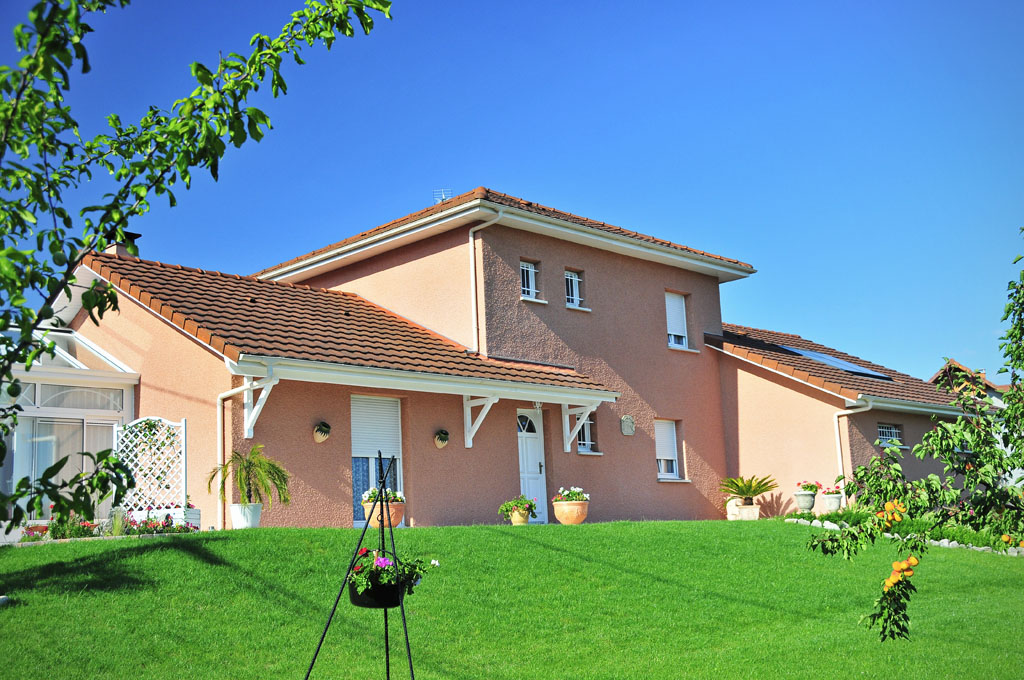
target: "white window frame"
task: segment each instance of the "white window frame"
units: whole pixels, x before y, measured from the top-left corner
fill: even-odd
[[[540,294],[538,280],[539,268],[537,263],[521,260],[520,265],[521,298],[526,299],[539,299]]]
[[[666,291],[665,296],[666,320],[668,346],[674,348],[689,349],[686,319],[686,296],[682,294]]]
[[[577,452],[593,454],[598,452],[597,443],[594,436],[595,428],[594,415],[590,414],[583,423],[577,434]]]
[[[903,426],[900,424],[878,422],[877,427],[878,439],[882,448],[886,448],[891,440],[896,440],[900,442],[898,448],[903,449],[911,448],[905,444],[903,437]],[[883,428],[888,428],[892,430],[887,433],[883,433]],[[894,432],[896,436],[892,436]]]
[[[685,454],[680,462],[679,447],[679,424],[676,420],[655,419],[655,437],[657,473],[658,480],[686,480]],[[671,427],[671,437],[659,437],[659,428],[663,431]],[[664,471],[669,465],[663,465],[663,461],[672,461],[672,472]],[[660,446],[662,442],[666,446]]]
[[[582,286],[583,282],[582,272],[569,270],[565,270],[565,299],[567,307],[576,308],[583,308]]]

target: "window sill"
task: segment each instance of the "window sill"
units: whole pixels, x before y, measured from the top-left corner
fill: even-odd
[[[586,308],[584,307],[571,305],[567,304],[566,309],[583,312],[592,312],[591,308]]]
[[[667,347],[671,350],[690,353],[699,354],[700,350],[687,347],[680,346],[674,345],[668,345]]]
[[[592,456],[604,456],[603,452],[595,451],[581,451],[577,450],[577,455]]]
[[[692,480],[688,479],[676,478],[659,478],[656,480],[660,483],[692,483]]]
[[[544,304],[544,305],[548,304],[548,301],[537,298],[534,298],[522,296],[521,295],[520,300],[537,304]]]

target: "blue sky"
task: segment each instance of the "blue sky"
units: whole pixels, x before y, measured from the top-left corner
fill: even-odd
[[[449,187],[459,192],[482,186],[754,264],[759,273],[721,288],[724,320],[796,334],[920,377],[930,377],[946,356],[993,371],[1002,363],[998,347],[1007,280],[1017,276],[1012,257],[1024,251],[1018,228],[1024,224],[1024,55],[1019,42],[1024,2],[905,2],[435,3],[395,0],[392,21],[381,20],[372,35],[306,51],[307,66],[287,66],[288,96],[259,99],[276,127],[263,142],[228,152],[217,183],[202,178],[172,211],[161,202],[135,226],[144,258],[246,274],[427,206],[434,188]],[[219,51],[244,51],[253,32],[276,34],[297,2],[144,2],[90,21],[97,31],[87,41],[94,72],[74,80],[69,100],[85,134],[99,133],[109,112],[136,120],[150,103],[164,108],[191,89],[190,62],[215,63]],[[30,3],[6,0],[0,8],[0,26],[7,37]],[[0,53],[5,64],[16,59],[9,38]]]

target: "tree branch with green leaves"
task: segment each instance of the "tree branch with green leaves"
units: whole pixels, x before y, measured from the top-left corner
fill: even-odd
[[[108,117],[109,132],[84,140],[65,100],[74,67],[86,74],[91,70],[85,43],[93,28],[85,21],[90,15],[128,7],[130,0],[42,0],[31,7],[27,22],[14,28],[15,45],[23,55],[14,67],[0,67],[0,384],[0,464],[8,455],[6,439],[16,425],[21,387],[14,368],[30,370],[44,354],[53,356],[54,345],[46,337],[45,328],[63,323],[55,315],[56,305],[77,295],[93,322],[98,323],[105,313],[117,309],[116,290],[94,279],[87,286],[77,282],[75,273],[88,252],[126,241],[125,228],[149,211],[151,198],[165,196],[173,208],[177,183],[189,189],[194,171],[205,170],[216,180],[228,143],[237,148],[251,140],[258,142],[271,127],[270,118],[250,101],[267,83],[274,98],[288,92],[281,66],[287,56],[301,66],[303,49],[323,45],[329,50],[338,38],[371,33],[375,13],[390,18],[390,0],[310,0],[288,20],[275,38],[258,32],[251,38],[249,55],[232,53],[218,59],[215,69],[196,61],[190,68],[196,84],[191,93],[165,108],[152,105],[137,123],[125,124],[116,114]],[[60,459],[37,479],[19,479],[9,493],[0,493],[0,517],[11,529],[50,499],[57,514],[75,512],[91,519],[94,502],[113,494],[115,505],[132,483],[131,472],[108,451],[95,454],[95,472],[60,483],[54,482],[68,458]],[[83,189],[100,173],[112,177],[117,187],[78,210],[66,206],[69,191]]]

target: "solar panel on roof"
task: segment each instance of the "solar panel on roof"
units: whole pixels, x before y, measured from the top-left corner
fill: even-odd
[[[892,381],[891,377],[875,370],[857,365],[845,360],[820,352],[788,346],[780,345],[784,349],[791,352],[850,373],[883,380]]]

